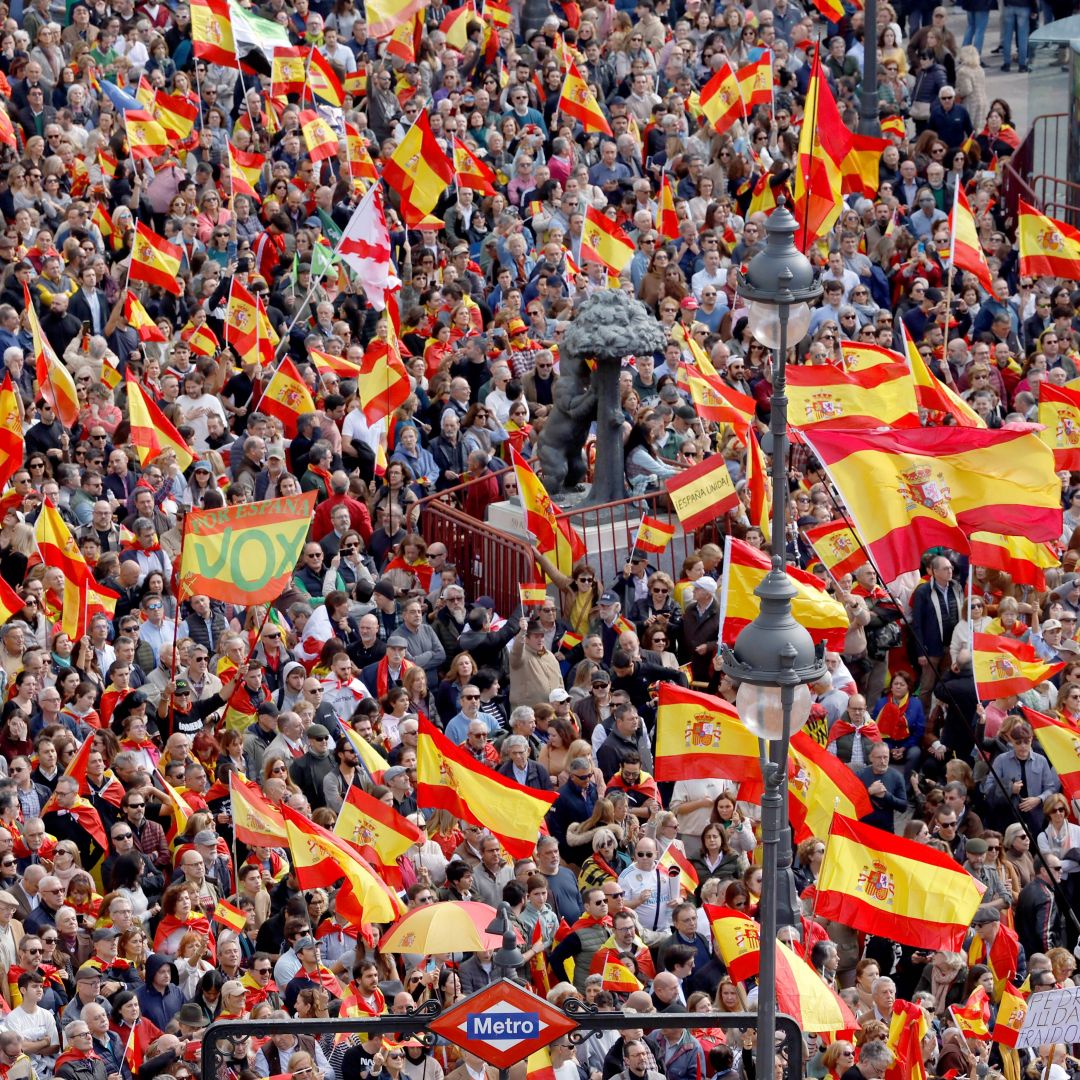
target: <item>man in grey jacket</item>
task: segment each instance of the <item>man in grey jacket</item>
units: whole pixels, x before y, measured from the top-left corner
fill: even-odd
[[[1019,814],[1033,836],[1042,831],[1046,820],[1041,807],[1046,797],[1060,791],[1060,781],[1046,758],[1040,754],[1032,754],[1033,728],[1026,722],[1020,722],[1013,727],[1009,735],[1011,749],[997,756],[982,784],[994,826],[1003,830]]]
[[[409,600],[402,610],[402,623],[397,632],[407,641],[406,655],[411,662],[424,669],[427,674],[429,686],[436,686],[439,667],[445,662],[446,656],[445,650],[434,630],[423,619],[423,606],[421,600]]]

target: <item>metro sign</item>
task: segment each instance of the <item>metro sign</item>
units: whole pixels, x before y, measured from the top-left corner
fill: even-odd
[[[442,1014],[428,1025],[430,1030],[499,1069],[508,1068],[576,1028],[577,1024],[541,998],[504,978],[480,990]]]

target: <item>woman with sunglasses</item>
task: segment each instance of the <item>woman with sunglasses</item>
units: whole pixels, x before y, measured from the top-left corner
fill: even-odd
[[[594,617],[601,590],[598,583],[596,570],[583,560],[573,565],[570,576],[564,573],[545,555],[533,546],[533,554],[547,575],[559,589],[562,617],[572,631],[581,634],[587,633]]]

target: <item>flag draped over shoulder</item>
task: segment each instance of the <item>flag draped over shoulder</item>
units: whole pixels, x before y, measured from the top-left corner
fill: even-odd
[[[524,787],[478,763],[466,750],[455,746],[426,719],[421,718],[417,751],[417,799],[422,806],[445,809],[468,822],[485,827],[499,837],[508,854],[516,858],[524,857],[534,850],[544,816],[557,797],[554,792],[542,792]]]
[[[288,583],[305,543],[313,515],[317,493],[313,491],[297,496],[284,496],[264,501],[214,509],[192,511],[186,517],[180,576],[180,596],[204,594],[222,602],[249,605],[274,601]]]
[[[825,858],[818,876],[816,914],[857,929],[922,948],[959,951],[985,888],[951,857],[918,843],[837,815],[833,820]]]
[[[1043,543],[1058,539],[1062,528],[1060,485],[1054,470],[1052,452],[1029,427],[1005,429],[953,428],[945,441],[938,429],[880,432],[852,432],[813,428],[801,432],[832,479],[885,582],[890,582],[903,573],[918,568],[921,555],[932,546],[947,546],[967,555],[970,550],[969,535],[976,530],[993,530]]]

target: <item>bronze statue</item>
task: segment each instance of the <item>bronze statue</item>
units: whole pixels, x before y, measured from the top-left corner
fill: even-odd
[[[552,410],[539,439],[538,449],[545,487],[552,496],[571,490],[584,476],[583,446],[592,420],[596,419],[596,448],[593,484],[584,502],[595,505],[617,500],[626,496],[619,377],[624,359],[636,353],[652,353],[664,348],[668,337],[644,305],[621,290],[609,289],[592,294],[582,305],[563,337],[560,370]]]

